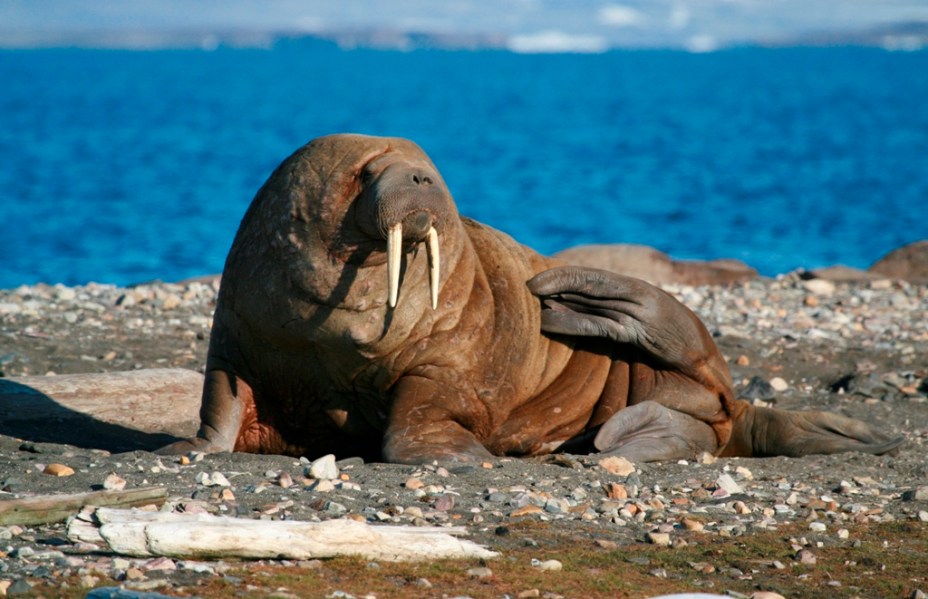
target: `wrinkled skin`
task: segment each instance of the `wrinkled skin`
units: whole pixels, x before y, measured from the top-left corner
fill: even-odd
[[[537,455],[557,450],[621,455],[639,461],[691,458],[705,451],[723,455],[797,455],[857,450],[883,454],[900,444],[865,424],[830,414],[759,409],[733,398],[728,368],[701,321],[673,297],[642,281],[604,271],[558,265],[493,229],[459,216],[443,180],[430,160],[415,144],[401,139],[338,135],[316,139],[286,160],[263,186],[244,217],[224,269],[209,350],[198,437],[169,446],[164,451],[238,451],[317,456],[328,453],[405,463],[481,460],[496,455]],[[397,223],[403,231],[396,307],[388,305],[386,239]],[[441,271],[429,270],[433,250],[423,250],[430,230],[437,232]],[[438,287],[436,308],[429,291],[430,272]]]

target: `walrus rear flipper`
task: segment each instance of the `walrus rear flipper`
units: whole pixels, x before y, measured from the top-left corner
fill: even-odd
[[[667,378],[669,388],[653,389],[645,398],[659,402],[643,401],[618,412],[603,425],[594,444],[601,451],[649,461],[692,457],[694,449],[703,448],[730,457],[797,456],[855,451],[879,455],[891,452],[904,443],[904,437],[891,437],[863,422],[835,414],[820,412],[790,412],[753,406],[742,400],[732,401],[728,368],[708,333],[696,316],[671,296],[644,281],[592,268],[562,267],[544,271],[528,282],[529,289],[542,300],[542,330],[549,333],[585,337],[600,337],[639,347],[668,368],[684,376],[675,382]],[[709,409],[714,396],[726,418],[699,420],[672,408],[686,408],[692,415],[720,413]],[[697,383],[710,394],[698,393],[699,387],[681,387],[685,378]],[[711,443],[707,432],[714,423],[717,443]],[[682,393],[693,405],[677,401]]]
[[[753,457],[783,456],[796,457],[814,454],[828,454],[854,451],[878,455],[891,453],[904,443],[906,437],[900,436],[892,437],[881,432],[864,422],[833,413],[786,411],[754,406],[740,399],[737,404],[739,414],[735,417],[731,441],[719,455]]]
[[[646,401],[621,410],[602,425],[594,440],[594,445],[602,454],[622,456],[633,462],[645,462],[695,458],[705,452],[714,453],[717,447],[716,435],[711,426],[681,412],[667,408],[653,401]]]

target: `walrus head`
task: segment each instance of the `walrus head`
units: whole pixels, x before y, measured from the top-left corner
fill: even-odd
[[[443,268],[453,268],[464,238],[455,204],[437,168],[416,144],[405,139],[350,135],[332,135],[314,139],[285,160],[262,187],[243,220],[226,264],[230,290],[241,308],[243,300],[254,305],[247,311],[293,330],[299,320],[310,326],[304,335],[341,335],[344,327],[352,329],[351,338],[372,339],[378,318],[383,331],[384,317],[342,318],[332,310],[365,311],[376,308],[414,313],[437,305]],[[234,286],[244,287],[240,294],[231,290]],[[427,261],[420,258],[424,246]],[[399,327],[396,318],[386,319]]]

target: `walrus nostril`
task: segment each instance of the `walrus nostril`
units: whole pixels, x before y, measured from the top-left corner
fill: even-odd
[[[430,185],[434,183],[431,177],[425,174],[419,173],[412,173],[410,176],[411,181],[416,185]]]

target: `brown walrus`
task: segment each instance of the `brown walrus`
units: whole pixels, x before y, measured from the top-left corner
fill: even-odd
[[[690,458],[704,451],[727,456],[798,455],[847,451],[886,453],[901,444],[861,422],[829,413],[776,411],[734,399],[728,368],[705,327],[692,312],[665,292],[640,280],[600,270],[559,265],[493,229],[458,215],[450,194],[434,165],[418,146],[404,139],[335,135],[314,140],[284,161],[260,190],[243,219],[225,265],[210,343],[198,436],[166,447],[166,451],[242,451],[314,456],[331,453],[406,463],[484,459],[494,455],[535,455],[558,451],[614,453],[638,461]]]

